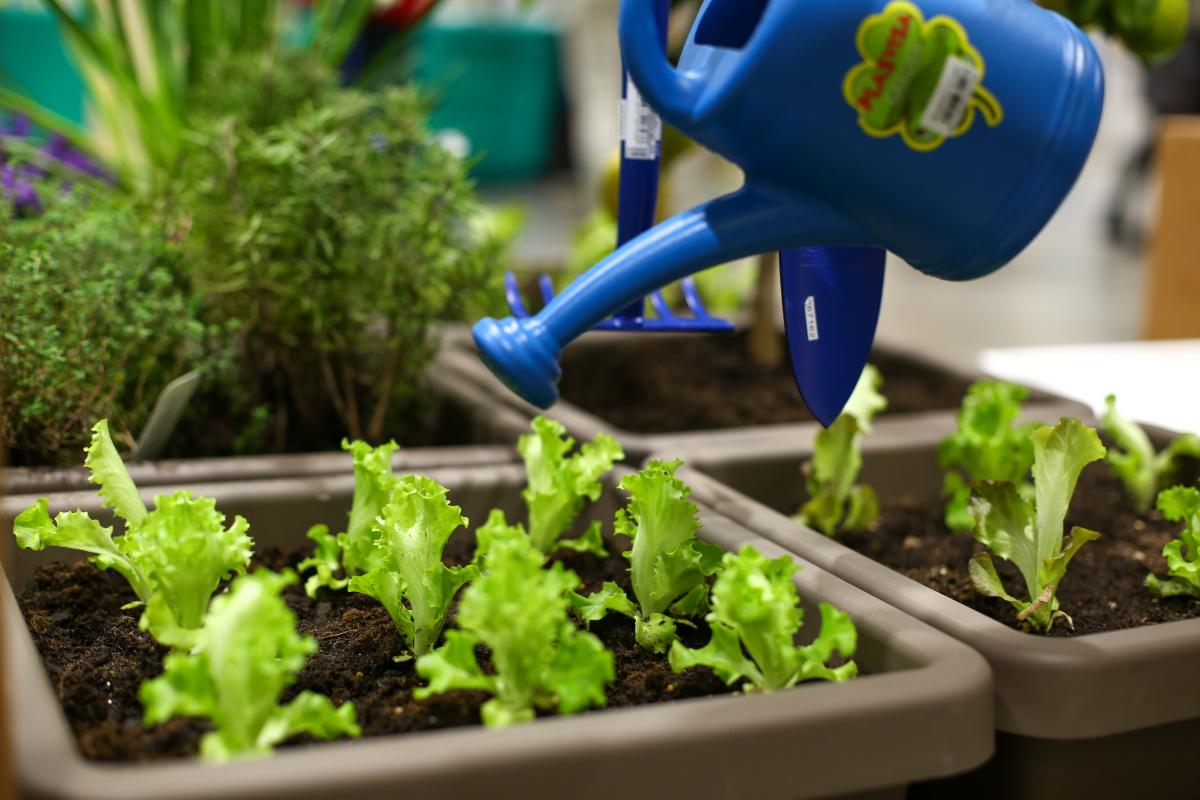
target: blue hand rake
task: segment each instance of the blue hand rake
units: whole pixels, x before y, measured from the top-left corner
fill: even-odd
[[[618,248],[654,226],[658,202],[661,158],[661,119],[643,100],[626,72],[623,79],[622,102],[622,133],[618,210]],[[659,290],[647,296],[656,316],[648,318],[645,313],[645,298],[641,298],[594,326],[594,330],[623,331],[732,333],[734,324],[709,314],[692,277],[686,277],[680,283],[685,304],[691,313],[691,317],[675,314]],[[505,296],[511,311],[516,318],[527,318],[531,316],[522,299],[517,277],[510,270],[505,277]],[[655,9],[664,46],[670,5],[669,0],[655,0]],[[539,276],[538,284],[543,303],[549,305],[555,294],[552,281],[548,275]]]

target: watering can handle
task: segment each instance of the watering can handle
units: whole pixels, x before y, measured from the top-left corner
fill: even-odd
[[[703,85],[698,79],[688,76],[674,68],[669,61],[664,44],[665,32],[659,29],[654,0],[621,0],[618,25],[621,53],[627,70],[640,91],[652,107],[676,127],[684,127],[695,111]]]

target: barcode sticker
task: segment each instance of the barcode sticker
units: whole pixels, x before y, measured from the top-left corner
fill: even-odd
[[[642,98],[635,84],[626,76],[626,97],[622,100],[621,111],[621,131],[625,157],[634,160],[653,160],[659,157],[662,134],[662,122],[660,117]]]
[[[940,136],[949,137],[955,135],[967,112],[973,95],[980,82],[981,77],[980,70],[972,63],[963,59],[951,57],[947,58],[935,89],[922,115],[920,122],[921,127]]]
[[[810,295],[805,299],[804,306],[807,340],[811,342],[819,340],[819,332],[817,322],[815,303],[815,297]]]

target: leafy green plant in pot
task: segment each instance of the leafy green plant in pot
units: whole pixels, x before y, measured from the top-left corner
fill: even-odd
[[[634,619],[637,643],[651,652],[665,653],[676,639],[676,623],[692,625],[689,619],[701,616],[708,610],[709,585],[706,579],[716,572],[721,562],[721,549],[696,539],[696,532],[700,527],[697,506],[689,500],[690,489],[674,475],[682,462],[651,461],[641,472],[622,478],[619,487],[630,494],[629,506],[616,512],[615,532],[631,538],[633,547],[624,554],[630,561],[629,575],[634,595],[633,601],[616,582],[606,581],[600,590],[585,597],[575,596],[576,612],[584,622],[598,621],[611,610]]]
[[[490,301],[501,244],[472,225],[478,208],[460,162],[438,144],[425,127],[426,107],[414,88],[389,88],[373,95],[337,87],[329,80],[289,109],[281,106],[275,119],[261,119],[252,105],[195,118],[164,203],[199,288],[210,300],[210,320],[219,324],[238,319],[239,376],[226,393],[235,396],[242,415],[264,408],[270,422],[258,446],[271,450],[333,448],[342,435],[374,441],[409,434],[422,398],[422,376],[435,351],[435,324],[466,315],[476,302]],[[241,80],[285,86],[288,74],[320,70],[312,61],[298,57],[254,57],[229,67]],[[218,71],[199,91],[219,95],[227,82]]]
[[[879,504],[874,490],[868,485],[855,483],[862,466],[861,440],[870,431],[873,417],[887,407],[886,399],[880,392],[883,377],[873,365],[867,364],[842,414],[827,428],[820,430],[815,436],[812,459],[803,466],[809,498],[796,515],[796,520],[834,538],[843,530],[857,530],[869,526],[879,514]]]
[[[1033,447],[1030,434],[1041,425],[1037,423],[1016,424],[1029,390],[1022,386],[995,380],[981,380],[970,386],[956,417],[957,427],[938,447],[938,465],[945,473],[943,493],[947,500],[944,518],[947,526],[953,531],[971,531],[976,523],[968,507],[973,483],[980,480],[1007,481],[1015,485],[1022,496],[1028,499],[1032,491],[1028,476],[1034,460]]]
[[[105,527],[82,511],[63,512],[51,519],[45,498],[16,517],[13,530],[19,547],[38,551],[52,545],[91,553],[91,561],[102,569],[112,569],[124,576],[138,597],[137,605],[145,605],[139,626],[167,645],[182,645],[203,622],[211,598],[222,580],[246,571],[253,545],[245,518],[237,517],[229,527],[211,498],[195,497],[187,490],[156,497],[153,511],[147,509],[109,437],[107,420],[96,424],[85,462],[91,481],[99,485],[99,494],[125,526],[124,534],[114,540],[112,527]]]
[[[4,200],[0,199],[0,369],[0,434],[9,446],[13,465],[68,465],[90,440],[90,428],[95,419],[114,419],[113,434],[124,449],[133,445],[135,436],[148,419],[156,397],[169,382],[200,364],[208,353],[207,370],[218,370],[223,359],[214,330],[203,325],[178,248],[131,200],[101,188],[77,183],[69,194],[56,183],[42,193],[43,211],[37,216],[14,220]]]
[[[970,510],[976,521],[974,536],[996,556],[1012,562],[1020,571],[1028,597],[1015,597],[1006,590],[988,552],[977,553],[970,562],[970,576],[978,593],[1007,601],[1018,613],[1018,619],[1029,629],[1047,633],[1058,618],[1072,624],[1070,617],[1059,608],[1056,592],[1071,560],[1087,542],[1100,538],[1099,533],[1079,527],[1073,528],[1067,541],[1063,542],[1063,525],[1080,473],[1088,464],[1103,458],[1106,451],[1095,431],[1076,418],[1064,418],[1054,427],[1042,426],[1030,434],[1034,455],[1033,468],[1034,499],[1026,500],[1011,481],[978,481],[974,487]]]

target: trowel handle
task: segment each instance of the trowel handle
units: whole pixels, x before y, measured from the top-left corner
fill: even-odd
[[[626,69],[649,103],[676,127],[685,128],[696,106],[703,86],[697,79],[689,77],[675,69],[668,59],[666,48],[667,15],[660,13],[658,7],[665,4],[660,0],[621,0],[618,22],[618,31],[622,56]]]
[[[660,179],[662,124],[659,115],[645,103],[627,71],[622,71],[621,135],[617,233],[617,248],[622,246],[654,226],[657,213]],[[662,38],[661,46],[666,47],[666,32],[671,0],[654,0],[656,16]],[[644,301],[641,297],[618,312],[615,317],[635,320],[642,318],[644,311]]]

